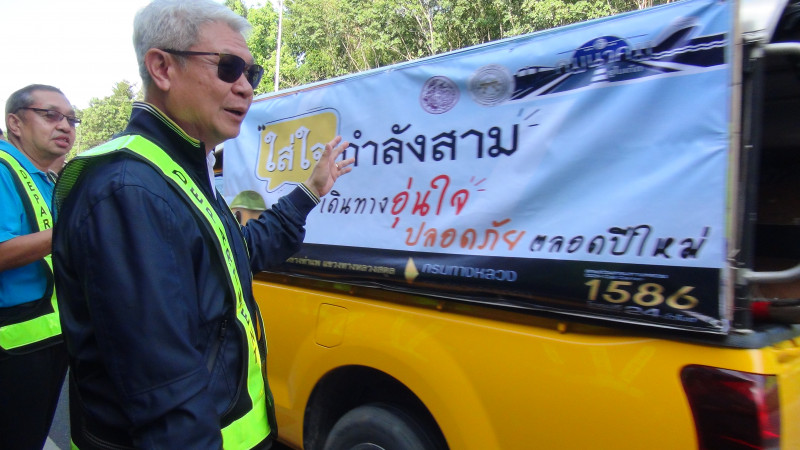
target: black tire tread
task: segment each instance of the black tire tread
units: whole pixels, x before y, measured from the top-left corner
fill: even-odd
[[[371,403],[354,408],[342,416],[333,427],[325,443],[324,450],[382,449],[387,450],[436,450],[440,449],[428,428],[401,408],[385,403]]]

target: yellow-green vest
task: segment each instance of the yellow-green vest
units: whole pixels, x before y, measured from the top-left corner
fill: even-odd
[[[117,152],[123,152],[149,164],[161,174],[191,208],[206,230],[210,232],[225,266],[228,283],[235,300],[236,317],[246,332],[247,357],[246,364],[247,381],[246,391],[252,405],[251,409],[222,428],[223,448],[228,450],[251,449],[266,439],[274,427],[268,409],[273,407],[271,395],[268,390],[263,367],[265,346],[261,346],[248,308],[246,304],[234,257],[222,221],[203,192],[188,175],[165,151],[139,134],[121,137],[79,155],[65,167],[56,186],[54,200],[58,209],[79,178],[82,171],[91,160]]]
[[[49,346],[60,341],[61,337],[60,321],[56,300],[56,294],[53,281],[52,259],[49,253],[42,260],[47,279],[45,293],[28,317],[21,317],[11,323],[5,324],[0,328],[0,351],[12,354],[25,353]],[[45,231],[53,226],[53,219],[46,201],[27,170],[11,155],[4,151],[0,151],[0,163],[7,166],[14,180],[34,232]]]

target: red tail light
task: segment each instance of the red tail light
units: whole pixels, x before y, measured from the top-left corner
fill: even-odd
[[[780,409],[776,376],[747,373],[704,366],[691,365],[684,368],[681,373],[682,383],[694,416],[700,450],[776,450],[780,448]]]

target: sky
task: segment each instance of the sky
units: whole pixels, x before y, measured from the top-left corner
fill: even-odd
[[[19,89],[33,83],[52,85],[62,90],[74,107],[81,109],[88,107],[90,99],[110,96],[116,83],[123,80],[133,83],[137,91],[141,84],[132,43],[133,21],[136,12],[148,4],[150,0],[0,0],[0,100],[3,112],[9,95]]]
[[[24,86],[35,83],[52,85],[61,89],[76,108],[85,109],[93,97],[101,98],[111,95],[115,84],[125,79],[139,87],[140,80],[132,43],[132,24],[135,13],[150,1],[142,0],[0,0],[0,34],[2,66],[0,73],[0,100],[4,108],[9,95]]]

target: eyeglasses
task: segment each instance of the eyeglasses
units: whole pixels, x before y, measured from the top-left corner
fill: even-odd
[[[219,79],[228,83],[235,83],[243,73],[254,90],[257,87],[261,80],[264,70],[262,66],[256,64],[248,65],[241,57],[232,54],[211,52],[185,51],[170,49],[160,49],[171,54],[182,56],[213,55],[219,56],[218,69],[217,75]]]
[[[31,110],[35,112],[44,118],[51,123],[58,123],[66,118],[69,125],[74,128],[76,125],[81,123],[80,119],[74,116],[68,116],[58,111],[54,110],[38,108],[28,107],[24,107],[17,109]]]

